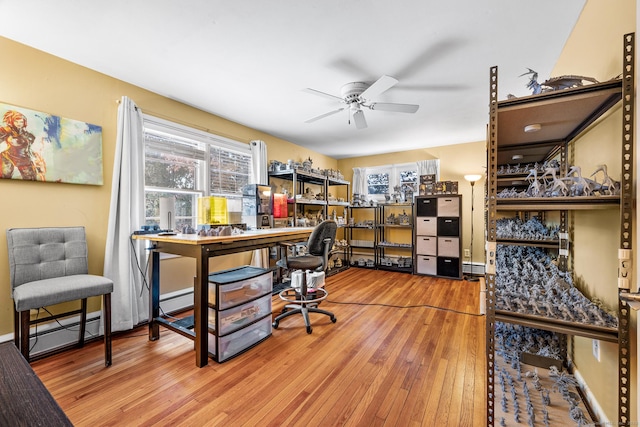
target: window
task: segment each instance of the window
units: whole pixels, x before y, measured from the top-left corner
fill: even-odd
[[[367,175],[367,186],[369,195],[384,195],[385,193],[389,193],[389,172],[379,172],[377,173],[372,173]]]
[[[405,194],[407,191],[416,192],[418,181],[418,174],[416,162],[407,164],[394,165],[366,168],[366,180],[368,196],[372,199],[380,201],[384,200],[385,194],[392,195],[395,193]]]
[[[229,205],[241,206],[242,187],[250,182],[251,153],[248,145],[146,115],[144,119],[145,161],[145,224],[150,225],[159,225],[161,199],[168,198],[170,204],[175,199],[174,212],[177,229],[182,229],[186,226],[197,227],[197,201],[200,196],[221,196],[227,198]]]

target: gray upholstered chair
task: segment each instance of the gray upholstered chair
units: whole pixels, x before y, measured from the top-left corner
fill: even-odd
[[[49,228],[15,228],[7,230],[7,236],[10,276],[14,306],[15,344],[26,359],[30,361],[29,354],[30,326],[36,324],[72,315],[80,314],[80,327],[78,347],[83,347],[84,341],[87,307],[87,298],[103,295],[105,365],[110,366],[112,362],[111,339],[111,293],[113,289],[113,282],[105,277],[88,274],[88,252],[84,227],[51,227]],[[81,308],[64,313],[31,320],[30,310],[67,302],[81,299]]]
[[[326,271],[328,267],[329,255],[335,241],[337,229],[337,222],[330,220],[326,220],[316,226],[310,235],[306,244],[306,254],[297,256],[287,256],[288,249],[283,251],[284,255],[276,264],[280,267],[292,270],[313,271]],[[279,293],[279,297],[288,303],[274,320],[272,326],[277,329],[282,319],[298,313],[303,315],[307,333],[312,332],[309,316],[309,312],[321,313],[329,316],[332,322],[336,323],[336,318],[333,313],[318,308],[318,304],[328,296],[328,292],[324,289],[318,289],[313,292],[308,292],[305,273],[303,277],[300,289],[286,288]],[[285,247],[292,245],[284,243]]]

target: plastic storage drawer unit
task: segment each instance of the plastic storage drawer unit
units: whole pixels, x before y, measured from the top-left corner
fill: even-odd
[[[213,273],[209,275],[209,304],[220,310],[232,307],[272,292],[272,274],[269,270],[261,268],[248,266],[236,268]]]

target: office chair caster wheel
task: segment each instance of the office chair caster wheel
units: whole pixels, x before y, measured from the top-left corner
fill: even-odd
[[[272,323],[272,327],[275,329],[277,329],[279,325],[279,322],[275,321]]]
[[[330,320],[331,320],[332,323],[336,323],[337,322],[337,318],[335,316],[331,316]]]
[[[310,334],[312,333],[312,328],[311,326],[307,326],[306,329],[307,333]]]

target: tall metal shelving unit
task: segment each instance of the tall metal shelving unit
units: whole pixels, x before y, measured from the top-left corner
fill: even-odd
[[[497,100],[498,84],[498,67],[490,68],[490,107],[487,155],[488,168],[487,205],[486,318],[487,394],[487,425],[493,426],[496,418],[495,401],[496,388],[495,381],[495,330],[496,322],[506,322],[576,336],[580,336],[618,343],[618,422],[622,425],[629,424],[630,380],[629,306],[625,301],[624,294],[629,292],[629,282],[619,275],[618,328],[608,328],[579,323],[559,322],[554,319],[496,309],[496,256],[497,244],[509,244],[497,238],[497,212],[560,211],[561,233],[567,234],[568,212],[575,210],[620,208],[620,253],[630,254],[632,249],[632,221],[634,217],[632,186],[633,181],[634,77],[634,33],[624,35],[623,68],[622,79],[501,101]],[[566,171],[569,142],[622,99],[622,171],[620,196],[536,198],[508,199],[498,198],[499,177],[498,166],[508,163],[513,153],[525,151],[541,160],[560,158],[561,171]],[[527,123],[544,123],[545,119],[563,126],[549,126],[550,131],[525,136],[520,132]],[[560,256],[561,269],[567,268],[567,256]],[[560,254],[566,254],[562,246],[567,243],[560,241]],[[630,267],[625,265],[625,274],[630,274]]]

